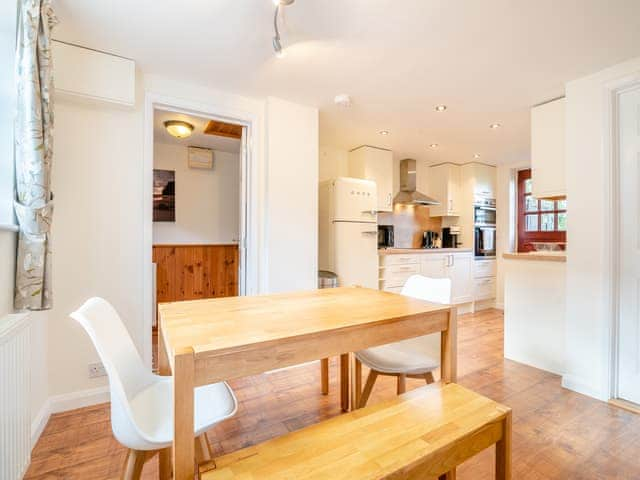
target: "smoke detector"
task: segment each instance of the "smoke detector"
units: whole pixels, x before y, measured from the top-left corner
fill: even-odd
[[[347,94],[338,94],[340,95],[336,95],[334,99],[334,103],[339,106],[347,108],[351,106],[352,102],[351,97]]]

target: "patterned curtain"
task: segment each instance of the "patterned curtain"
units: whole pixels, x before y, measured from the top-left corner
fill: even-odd
[[[50,232],[53,208],[53,197],[50,187],[51,164],[53,149],[53,104],[52,100],[53,84],[51,53],[51,31],[57,22],[50,0],[19,0],[19,19],[16,58],[17,107],[15,129],[16,198],[14,205],[20,229],[18,243],[14,305],[16,309],[42,310],[52,308],[51,286],[51,241]]]

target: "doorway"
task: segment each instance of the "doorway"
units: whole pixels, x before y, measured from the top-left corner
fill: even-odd
[[[236,112],[192,104],[183,100],[162,98],[147,93],[146,103],[144,176],[145,180],[144,257],[144,284],[145,310],[143,344],[145,360],[152,366],[157,302],[256,294],[258,286],[257,265],[256,188],[252,174],[254,170],[253,141],[256,118],[243,112]],[[167,127],[178,125],[178,136],[172,136]],[[190,130],[189,136],[183,136],[180,128]]]
[[[617,174],[619,222],[617,288],[618,321],[617,326],[617,391],[613,393],[616,398],[632,403],[640,407],[640,84],[622,91],[617,94],[617,144],[618,170]]]

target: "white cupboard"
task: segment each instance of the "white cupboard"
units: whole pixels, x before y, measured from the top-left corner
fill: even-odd
[[[474,197],[496,198],[496,167],[473,162],[468,165],[469,172],[466,174],[470,175],[473,186],[473,191]]]
[[[450,278],[452,283],[452,304],[459,304],[473,301],[474,284],[473,277],[473,259],[472,252],[443,253],[425,253],[402,255],[380,255],[380,263],[379,289],[399,293],[407,279],[412,275],[419,274],[432,278]]]
[[[348,158],[348,173],[351,177],[371,180],[376,183],[378,199],[377,206],[377,210],[381,212],[391,212],[393,208],[393,164],[392,151],[380,148],[368,146],[360,146],[350,151]]]
[[[427,176],[427,189],[426,194],[433,197],[441,203],[438,205],[430,206],[429,212],[432,217],[441,216],[460,216],[462,199],[461,198],[461,174],[459,165],[447,163],[430,167]]]
[[[563,98],[531,108],[531,155],[532,177],[532,196],[539,198],[545,198],[562,196],[566,195],[565,174],[565,99]]]

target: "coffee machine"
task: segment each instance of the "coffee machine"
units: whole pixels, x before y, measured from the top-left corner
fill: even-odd
[[[460,227],[456,226],[446,227],[442,229],[442,248],[458,248],[459,244],[458,239],[460,232]]]
[[[429,249],[438,248],[438,244],[439,234],[434,231],[423,231],[423,237],[422,248]]]

